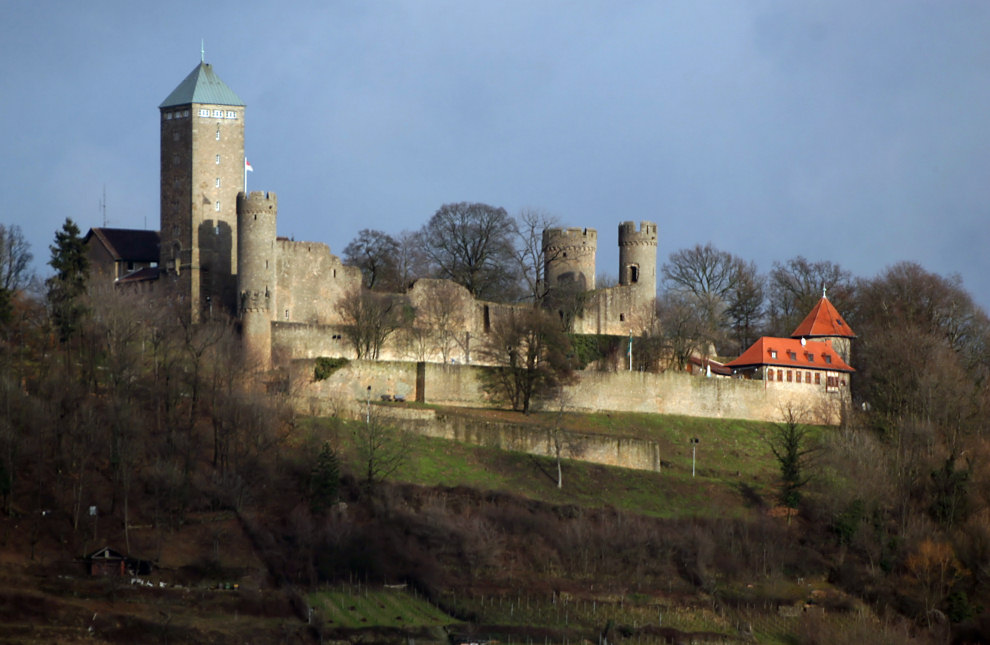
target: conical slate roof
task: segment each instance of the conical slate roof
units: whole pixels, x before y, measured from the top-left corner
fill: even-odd
[[[193,103],[202,104],[244,106],[244,102],[215,74],[211,65],[201,62],[169,95],[158,107],[163,108],[192,104]]]
[[[853,338],[857,336],[824,295],[819,302],[793,332],[791,336],[795,338],[804,337],[820,337],[827,336]]]

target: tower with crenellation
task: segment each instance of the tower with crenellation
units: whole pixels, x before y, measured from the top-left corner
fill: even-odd
[[[627,286],[642,294],[643,300],[652,300],[656,294],[656,271],[658,242],[656,222],[641,221],[638,231],[635,222],[628,221],[619,224],[618,237],[620,270],[619,279],[620,286]]]
[[[197,322],[219,312],[234,313],[237,302],[237,252],[236,203],[238,193],[244,190],[244,130],[245,104],[214,72],[211,65],[201,62],[160,104],[161,142],[161,183],[160,266],[169,291],[177,294],[190,321]]]

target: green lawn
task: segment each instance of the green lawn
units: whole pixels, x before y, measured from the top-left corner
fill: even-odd
[[[393,589],[373,589],[354,587],[343,587],[309,593],[307,600],[325,624],[331,627],[350,628],[375,627],[427,627],[453,624],[459,622],[426,601],[405,590]]]

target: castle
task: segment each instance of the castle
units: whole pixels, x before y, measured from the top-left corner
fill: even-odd
[[[159,105],[161,125],[161,230],[91,229],[86,239],[93,268],[115,284],[179,304],[183,318],[195,324],[222,314],[238,320],[246,364],[261,370],[290,365],[294,360],[321,357],[354,357],[356,351],[345,339],[344,299],[364,288],[360,269],[346,265],[323,243],[290,240],[277,235],[278,200],[275,192],[244,192],[247,163],[244,155],[245,103],[202,61]],[[571,409],[601,409],[760,419],[778,419],[781,409],[796,403],[815,412],[820,423],[835,423],[837,410],[848,407],[849,340],[855,336],[824,297],[790,339],[762,338],[736,360],[724,365],[705,360],[704,379],[682,373],[653,374],[628,372],[583,374],[578,383],[568,386]],[[424,399],[427,388],[432,402],[474,405],[485,402],[472,365],[472,348],[521,305],[475,300],[465,288],[448,280],[419,279],[403,294],[389,294],[414,316],[402,330],[393,335],[375,358],[397,362],[373,364],[364,360],[336,384],[348,399],[363,399],[373,384],[383,391]],[[658,232],[655,222],[623,222],[618,226],[619,284],[603,288],[595,284],[597,232],[589,228],[547,228],[542,235],[546,304],[577,334],[637,335],[655,328]],[[447,308],[442,316],[435,315],[440,304]]]
[[[339,302],[363,285],[359,268],[346,265],[323,243],[290,240],[277,235],[278,200],[275,192],[244,192],[246,165],[244,150],[246,105],[203,60],[160,104],[160,164],[161,220],[157,258],[123,258],[121,251],[132,246],[128,241],[152,232],[94,228],[87,237],[95,267],[113,263],[112,276],[118,284],[168,297],[181,304],[184,316],[196,323],[223,312],[239,319],[246,357],[258,367],[267,368],[297,358],[353,355],[339,330],[344,323]],[[650,324],[656,292],[657,226],[651,222],[624,222],[617,228],[620,257],[619,285],[595,290],[597,233],[594,229],[554,228],[543,231],[546,281],[551,293],[582,293],[579,311],[566,313],[576,333],[638,334]],[[398,294],[417,314],[410,326],[421,329],[428,324],[419,314],[439,299],[456,302],[456,313],[445,320],[456,341],[456,361],[472,363],[471,346],[516,305],[474,300],[463,287],[441,279],[416,281],[406,294]],[[448,348],[424,348],[399,334],[384,349],[382,358],[439,361],[448,359]],[[141,248],[147,256],[147,238]]]

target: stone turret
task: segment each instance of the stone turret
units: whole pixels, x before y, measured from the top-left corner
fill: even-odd
[[[239,193],[237,197],[237,251],[239,271],[237,277],[238,301],[238,313],[242,323],[242,338],[247,364],[266,370],[271,364],[271,324],[273,320],[276,280],[275,246],[276,240],[277,198],[276,193],[254,191],[249,194]]]
[[[595,269],[597,242],[597,233],[595,229],[587,228],[548,228],[543,231],[543,243],[545,267],[545,275],[549,289],[561,287],[577,287],[582,291],[595,290]]]
[[[638,231],[634,222],[624,222],[619,225],[618,233],[619,255],[619,285],[632,287],[640,295],[636,298],[645,302],[656,297],[656,273],[658,241],[656,224],[652,222],[642,221]]]

